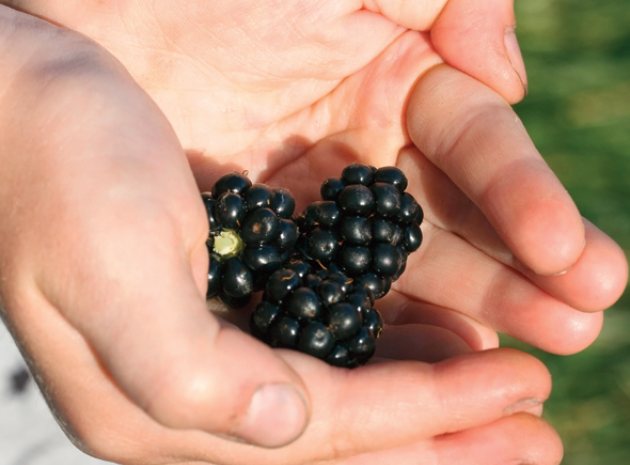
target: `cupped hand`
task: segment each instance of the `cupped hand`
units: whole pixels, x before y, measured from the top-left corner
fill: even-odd
[[[78,38],[27,20],[26,28],[45,29],[51,44],[38,50],[11,42],[19,72],[3,94],[4,126],[10,129],[3,159],[10,160],[3,182],[2,209],[10,220],[3,224],[2,295],[8,321],[63,420],[88,451],[124,463],[212,462],[217,463],[374,463],[374,458],[445,460],[487,463],[520,460],[554,464],[560,449],[552,432],[534,417],[505,415],[546,398],[548,375],[538,363],[513,351],[493,351],[459,357],[432,366],[415,362],[379,363],[351,373],[327,367],[300,354],[273,352],[207,314],[203,301],[203,281],[207,265],[203,243],[207,231],[196,187],[177,138],[155,107],[113,63]],[[262,66],[277,54],[269,53],[253,67],[247,53],[269,35],[253,27],[242,53],[225,38],[238,37],[236,24],[264,24],[242,18],[243,11],[265,13],[264,7],[233,11],[234,27],[194,27],[194,15],[206,10],[184,6],[160,13],[161,2],[154,2],[154,14],[136,24],[137,31],[167,31],[160,46],[127,42],[121,29],[106,41],[98,16],[84,15],[84,31],[112,50],[159,105],[185,148],[202,189],[219,175],[218,166],[246,169],[261,181],[293,184],[303,203],[314,196],[316,181],[353,158],[379,165],[397,162],[406,169],[426,163],[427,168],[411,176],[427,211],[426,243],[411,276],[429,276],[442,286],[442,295],[431,296],[430,282],[402,282],[385,312],[407,343],[385,343],[384,358],[425,358],[428,354],[414,342],[418,334],[480,348],[492,346],[495,330],[506,330],[528,339],[516,329],[544,316],[544,309],[560,302],[553,337],[543,330],[535,342],[551,350],[570,351],[586,345],[598,331],[598,319],[576,312],[571,297],[589,309],[607,306],[623,283],[623,261],[607,238],[595,230],[584,251],[572,244],[582,258],[562,277],[542,277],[517,268],[509,249],[532,269],[563,268],[577,259],[566,252],[537,268],[527,237],[509,228],[518,223],[497,206],[490,207],[474,189],[483,178],[482,153],[494,168],[503,151],[481,151],[484,138],[494,136],[485,126],[462,124],[453,144],[430,144],[446,138],[470,100],[467,84],[490,110],[517,140],[528,140],[502,100],[472,79],[440,63],[429,36],[405,30],[389,12],[387,18],[365,10],[344,13],[339,28],[343,40],[308,36],[286,15],[281,22],[300,38],[307,37],[317,46],[304,55],[296,41],[286,40],[277,50],[292,50],[304,60],[301,69],[285,55],[276,59],[289,67],[281,74]],[[505,202],[552,199],[555,213],[566,211],[570,239],[577,224],[574,208],[555,180],[533,154],[523,151],[543,177],[544,196],[522,198],[524,187]],[[177,42],[165,23],[183,16],[177,35],[219,51],[236,65],[221,67],[219,58],[206,62]],[[263,421],[252,427],[245,414],[255,389],[264,386],[291,386],[290,390],[262,390],[263,405],[278,405],[274,412],[253,408]],[[438,148],[445,147],[455,156],[466,149],[482,168],[459,173]],[[509,314],[524,294],[537,304],[534,318]],[[305,429],[299,440],[280,450],[264,450],[235,442],[230,437],[265,446],[281,445]],[[339,56],[351,23],[365,35]],[[366,54],[379,24],[391,28],[390,36]],[[503,280],[504,301],[492,302],[481,294]],[[450,88],[462,91],[456,105],[443,97],[437,103],[428,98]],[[598,290],[578,281],[590,277],[593,264],[598,265]],[[320,43],[334,58],[314,63]],[[214,42],[198,41],[194,34],[216,31]],[[427,325],[451,328],[453,335],[427,330]],[[524,431],[529,431],[536,442],[518,441]],[[480,277],[472,265],[477,258],[484,264]],[[46,65],[30,66],[43,56],[50,57]],[[351,67],[334,77],[335,65]],[[268,19],[272,40],[278,24]],[[214,20],[231,16],[216,9]],[[414,177],[429,174],[424,186]],[[448,123],[440,110],[457,119]],[[456,254],[464,264],[448,261]],[[534,202],[534,213],[546,206]],[[323,72],[313,79],[313,66]],[[104,18],[120,18],[110,11]]]
[[[94,43],[35,19],[0,7],[0,26],[5,73],[1,83],[2,172],[0,186],[0,210],[4,219],[0,226],[0,292],[4,317],[62,427],[88,453],[123,464],[213,463],[237,464],[372,463],[379,460],[453,462],[498,463],[535,458],[542,463],[556,463],[562,449],[555,434],[538,416],[551,387],[547,370],[532,357],[513,351],[491,351],[458,356],[433,365],[416,362],[379,363],[351,372],[326,365],[303,354],[272,350],[212,316],[205,306],[207,221],[187,158],[165,117],[120,65]],[[534,442],[519,440],[525,430]],[[467,352],[456,346],[452,353]]]
[[[390,324],[447,325],[475,349],[496,346],[496,331],[504,332],[554,353],[573,353],[589,345],[600,332],[603,311],[621,295],[627,279],[627,264],[619,247],[594,226],[583,220],[567,192],[546,164],[508,103],[523,98],[527,80],[514,34],[514,17],[511,0],[342,1],[236,2],[179,2],[160,0],[147,5],[141,2],[80,2],[72,9],[64,2],[13,2],[20,6],[92,37],[117,57],[165,113],[187,153],[199,186],[204,190],[226,169],[246,170],[257,180],[291,187],[302,205],[316,198],[321,179],[338,174],[342,166],[354,160],[379,166],[397,164],[410,175],[412,191],[426,210],[425,244],[413,258],[404,278],[395,285],[395,302],[384,309]]]

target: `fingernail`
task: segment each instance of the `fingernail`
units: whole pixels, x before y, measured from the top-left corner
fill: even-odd
[[[528,86],[527,76],[524,62],[514,27],[509,27],[505,29],[504,42],[506,53],[512,67],[520,80],[524,90],[525,94],[527,94]]]
[[[262,386],[254,393],[243,421],[233,433],[244,441],[264,447],[279,447],[287,444],[298,438],[305,428],[307,420],[307,410],[305,400],[294,387],[286,384],[271,384]]]
[[[510,415],[521,412],[528,413],[538,416],[542,416],[543,406],[543,402],[538,399],[534,398],[526,398],[518,401],[504,409],[504,415]]]

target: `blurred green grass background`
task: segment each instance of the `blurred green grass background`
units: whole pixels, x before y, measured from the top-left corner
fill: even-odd
[[[630,0],[516,0],[518,26],[517,31],[529,75],[529,96],[516,108],[538,147],[573,196],[583,215],[614,238],[630,257]],[[545,417],[557,428],[565,444],[564,465],[630,465],[630,293],[626,290],[625,296],[608,312],[602,336],[592,347],[577,355],[562,357],[531,351],[546,363],[553,375],[554,391],[546,406]]]

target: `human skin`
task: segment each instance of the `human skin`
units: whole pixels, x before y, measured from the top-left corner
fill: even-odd
[[[185,2],[118,2],[16,2],[12,5],[82,33],[100,44],[2,7],[1,52],[7,67],[0,89],[3,170],[0,179],[1,297],[7,322],[62,423],[85,451],[119,463],[383,463],[394,459],[399,463],[490,463],[558,463],[561,449],[554,431],[535,416],[513,412],[525,409],[536,415],[549,390],[548,372],[533,358],[508,349],[461,354],[496,347],[499,330],[555,353],[573,353],[589,345],[599,333],[602,311],[617,299],[626,283],[627,267],[619,248],[599,230],[581,220],[572,201],[536,151],[508,104],[523,97],[523,76],[498,58],[491,68],[479,66],[479,50],[502,50],[487,33],[511,27],[511,5],[502,1],[486,12],[483,2],[426,3],[404,14],[354,2],[285,2]],[[349,373],[293,352],[271,350],[208,313],[204,300],[207,225],[198,194],[227,169],[247,170],[255,180],[291,186],[301,205],[315,197],[319,180],[353,159],[377,165],[397,164],[409,174],[412,192],[426,209],[425,243],[381,309],[389,325],[379,349],[380,362]],[[272,395],[263,423],[248,426],[243,418],[253,392],[262,385],[292,386],[296,395]],[[462,8],[470,16],[461,24]]]

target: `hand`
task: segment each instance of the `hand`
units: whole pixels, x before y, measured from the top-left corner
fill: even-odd
[[[555,433],[536,417],[551,385],[545,368],[531,357],[512,351],[494,351],[461,356],[432,366],[415,362],[378,364],[351,372],[335,369],[302,354],[274,351],[236,330],[222,325],[205,309],[204,292],[207,257],[204,246],[207,227],[196,186],[181,147],[163,116],[118,64],[94,44],[35,19],[0,8],[1,52],[7,66],[1,85],[0,118],[3,137],[0,209],[5,220],[0,227],[1,295],[6,320],[60,422],[77,444],[92,455],[122,463],[217,463],[221,464],[362,463],[395,459],[403,464],[422,456],[427,460],[488,462],[488,456],[500,461],[540,457],[543,462],[556,462],[561,449]],[[303,432],[300,438],[282,449],[266,449],[243,444],[243,440],[264,446],[278,446]],[[249,422],[246,412],[256,389],[263,387]]]
[[[154,190],[157,183],[165,191],[161,195],[151,192],[145,196],[143,188],[138,190],[139,203],[131,202],[132,199],[125,198],[125,205],[111,205],[110,199],[105,199],[102,208],[98,208],[102,204],[98,201],[104,193],[94,190],[89,190],[96,198],[88,196],[81,199],[83,202],[89,197],[92,207],[87,215],[85,205],[81,208],[73,203],[67,210],[86,213],[85,216],[79,215],[79,218],[89,217],[92,224],[85,226],[85,231],[76,232],[74,226],[80,226],[71,222],[65,226],[73,231],[60,231],[66,234],[55,234],[55,238],[82,238],[91,234],[83,234],[89,231],[97,238],[99,231],[106,231],[108,236],[115,232],[114,237],[120,237],[111,223],[112,215],[108,213],[115,211],[117,215],[128,210],[128,216],[134,216],[141,211],[144,219],[147,209],[158,213],[155,216],[158,220],[148,222],[160,227],[151,227],[151,234],[146,236],[153,237],[157,244],[138,243],[137,239],[113,240],[110,236],[107,241],[95,241],[97,246],[86,244],[86,249],[92,252],[99,251],[98,257],[87,265],[98,264],[100,271],[97,273],[91,267],[87,271],[80,267],[78,272],[74,267],[77,263],[66,264],[67,276],[79,275],[93,276],[94,285],[88,288],[91,294],[72,299],[73,292],[67,292],[68,289],[46,289],[46,300],[51,301],[59,314],[65,315],[68,311],[71,315],[74,310],[74,319],[68,318],[70,328],[75,332],[57,333],[56,337],[67,333],[68,337],[63,341],[83,342],[75,345],[63,343],[63,352],[55,352],[42,341],[38,347],[38,340],[27,335],[37,334],[37,328],[28,328],[33,324],[27,316],[15,317],[13,312],[9,312],[9,319],[22,335],[25,351],[34,353],[36,356],[32,357],[42,365],[39,371],[48,374],[48,379],[55,382],[46,384],[62,386],[64,380],[66,383],[77,383],[77,380],[58,366],[55,372],[55,362],[59,356],[67,360],[76,360],[75,366],[86,368],[79,371],[90,375],[84,383],[80,383],[79,391],[83,396],[75,394],[71,400],[62,388],[50,395],[57,396],[56,400],[63,415],[70,417],[69,423],[75,425],[75,428],[84,434],[80,434],[96,452],[111,458],[112,454],[118,454],[113,458],[135,456],[151,448],[154,460],[160,460],[160,454],[172,457],[175,451],[182,451],[180,457],[189,457],[193,454],[192,450],[204,452],[195,452],[197,459],[220,460],[215,457],[232,456],[246,457],[249,452],[251,462],[251,448],[234,446],[232,442],[197,434],[193,439],[185,439],[181,431],[175,432],[172,429],[164,428],[164,425],[177,428],[194,424],[196,427],[200,418],[183,418],[183,424],[179,422],[183,413],[190,415],[192,409],[196,415],[191,417],[201,417],[201,422],[211,423],[208,407],[218,407],[211,397],[195,397],[199,392],[190,392],[187,388],[192,385],[205,385],[202,378],[197,384],[189,380],[197,380],[196,374],[200,371],[192,369],[195,362],[202,362],[204,358],[199,354],[187,354],[191,344],[188,333],[186,338],[177,339],[177,332],[173,327],[164,328],[168,323],[178,321],[179,314],[170,316],[167,302],[177,302],[177,308],[197,308],[199,311],[193,313],[200,317],[199,304],[191,301],[200,299],[200,291],[195,299],[178,294],[175,297],[168,292],[177,292],[160,285],[161,282],[173,283],[190,281],[190,276],[187,279],[182,278],[187,269],[181,262],[181,257],[176,258],[163,256],[165,251],[185,249],[187,253],[182,255],[190,255],[193,263],[186,264],[190,269],[198,271],[190,273],[197,276],[197,292],[203,285],[200,278],[205,273],[204,264],[200,264],[202,255],[199,251],[200,233],[199,236],[188,231],[195,231],[195,225],[198,226],[199,212],[182,215],[181,205],[189,204],[193,211],[190,185],[188,189],[181,189],[187,185],[182,179],[185,180],[186,174],[181,174],[179,178],[171,173],[180,173],[186,169],[182,168],[181,161],[176,155],[182,155],[172,135],[169,136],[164,124],[160,118],[150,118],[151,111],[141,112],[137,107],[145,107],[137,101],[139,99],[118,97],[124,101],[119,104],[125,110],[109,115],[117,124],[104,124],[109,130],[104,132],[107,134],[84,134],[85,126],[81,127],[82,140],[86,148],[93,146],[93,141],[106,140],[108,142],[119,134],[129,134],[129,139],[135,142],[131,147],[120,147],[121,150],[110,149],[121,154],[129,154],[131,167],[126,162],[121,164],[114,163],[110,169],[116,173],[132,171],[135,174],[138,167],[144,168],[139,171],[145,175],[133,176],[133,189],[130,190],[135,198],[137,186],[151,185],[147,192]],[[465,434],[450,436],[448,440],[432,440],[432,435],[442,431],[460,430],[469,424],[461,420],[461,415],[467,416],[467,420],[476,425],[498,418],[496,414],[492,415],[492,409],[487,404],[478,405],[485,412],[471,412],[467,415],[465,408],[453,408],[452,411],[459,419],[454,421],[458,425],[449,425],[448,421],[432,429],[431,425],[418,426],[430,419],[435,424],[435,418],[428,412],[409,412],[409,406],[415,406],[423,399],[415,393],[410,397],[413,390],[416,390],[415,384],[422,385],[439,385],[438,392],[449,392],[447,397],[454,400],[459,397],[472,405],[479,404],[479,397],[486,398],[487,392],[495,392],[500,399],[499,403],[505,406],[513,400],[506,401],[505,397],[508,393],[496,392],[506,387],[502,382],[495,388],[487,383],[494,372],[501,380],[509,380],[511,383],[516,375],[527,375],[530,385],[519,392],[518,382],[515,381],[511,388],[517,388],[508,394],[513,395],[518,391],[519,396],[526,392],[531,398],[544,399],[546,376],[539,366],[524,356],[509,352],[491,352],[467,357],[458,362],[465,360],[465,366],[472,366],[470,374],[459,370],[462,368],[456,366],[458,361],[437,365],[436,374],[442,371],[453,376],[443,385],[439,382],[440,377],[432,374],[434,370],[426,370],[425,365],[411,364],[374,365],[362,373],[357,372],[349,376],[341,374],[337,370],[332,370],[296,354],[284,354],[306,382],[312,407],[311,424],[300,440],[277,455],[271,451],[268,456],[261,455],[259,450],[255,451],[257,459],[279,463],[279,456],[288,462],[304,460],[305,457],[326,457],[335,451],[322,446],[323,442],[331,443],[330,437],[340,442],[331,442],[338,447],[337,453],[348,455],[407,442],[407,447],[396,449],[393,451],[381,451],[380,454],[390,454],[389,457],[405,455],[405,460],[413,455],[414,461],[420,453],[429,454],[435,448],[433,453],[450,454],[449,457],[456,461],[458,451],[470,458],[471,451],[462,447],[468,443],[461,438],[477,439],[481,434],[488,434],[488,431],[500,432],[509,434],[511,430],[514,437],[522,434],[511,429],[524,423],[523,427],[532,429],[532,434],[538,434],[541,439],[538,443],[543,445],[540,450],[545,451],[545,460],[552,460],[558,453],[557,443],[554,443],[553,435],[535,420],[528,417],[512,417],[481,429],[472,429]],[[156,392],[143,393],[151,379],[160,379],[159,374],[142,372],[133,369],[141,364],[145,368],[157,368],[137,352],[144,350],[150,355],[151,353],[167,353],[172,349],[178,352],[174,357],[180,360],[182,354],[191,355],[191,367],[184,367],[178,372],[181,377],[161,392],[156,393],[172,400],[175,397],[183,402],[182,411],[177,411],[177,402],[170,403],[160,402],[160,397],[152,397]],[[124,299],[125,305],[117,308],[131,308],[129,315],[137,315],[137,318],[129,318],[134,321],[125,320],[127,328],[121,328],[115,323],[121,319],[114,315],[110,305],[111,301],[101,301],[98,297],[114,298],[120,293],[124,298],[138,291],[146,282],[149,282],[154,275],[157,279],[153,294],[147,296],[154,303],[162,302],[164,305],[152,306],[151,315],[160,314],[161,317],[151,324],[151,317],[143,317],[148,310],[142,311],[140,303]],[[345,423],[342,420],[337,425],[331,425],[322,419],[338,416],[340,419],[344,418],[343,411],[353,418],[352,415],[359,415],[357,412],[364,411],[367,404],[374,412],[379,410],[391,414],[390,420],[396,425],[384,424],[379,422],[387,419],[385,414],[374,420],[374,423],[365,425],[365,429],[348,429],[347,434],[353,437],[343,435]],[[72,92],[78,92],[80,95],[85,83],[82,79],[75,80],[68,75],[68,71],[77,71],[75,65],[82,63],[70,61],[66,64],[46,71],[55,73],[62,72],[63,80]],[[120,286],[122,283],[115,279],[118,275],[130,275],[126,263],[143,263],[147,268],[147,275],[130,280],[126,289],[117,288],[113,284]],[[341,379],[346,390],[361,382],[361,389],[366,395],[356,403],[349,400],[345,407],[335,402],[340,396]],[[94,418],[85,418],[85,415],[78,415],[86,410],[78,406],[88,406],[94,408],[91,400],[95,394],[97,397],[106,400],[101,410],[94,411],[95,414],[103,414],[99,417],[100,425],[94,425]],[[97,187],[94,185],[94,179],[101,179],[96,175],[104,170],[97,160],[89,160],[94,163],[88,171],[95,176],[86,176],[93,188],[117,184],[111,179],[118,176],[106,176]],[[477,396],[473,391],[473,384],[466,384],[466,395],[456,389],[457,381],[462,374],[467,375],[466,383],[470,383],[470,375],[476,373],[479,376],[480,388]],[[237,338],[246,348],[253,344],[251,341],[246,343],[239,334],[226,329],[213,333],[223,335],[218,340]],[[47,273],[41,272],[39,275],[48,275],[49,279],[58,280],[59,265],[64,263],[47,263]],[[134,407],[116,388],[121,387],[131,400],[144,407],[148,413],[148,419],[141,412],[135,412]],[[208,317],[197,319],[191,316],[190,326],[193,326],[202,333],[209,327],[203,324],[201,320],[207,320]],[[81,116],[84,116],[86,94],[67,98],[70,101],[76,99],[79,102],[74,104],[81,109]],[[7,248],[7,250],[27,250],[25,253],[32,254],[37,248],[35,239],[27,245],[35,247],[31,249],[27,246]],[[115,96],[119,92],[118,86],[113,86],[117,91],[113,95],[111,89],[99,87],[95,90],[97,95]],[[226,432],[225,425],[202,425],[198,427],[216,432]],[[294,380],[279,367],[276,374],[272,371],[271,378]],[[107,264],[115,267],[108,276],[111,278],[105,283],[100,282],[102,270],[108,270]],[[392,388],[389,380],[399,372],[401,381],[407,380],[408,382]],[[109,256],[126,256],[125,264],[110,264]],[[112,244],[112,247],[117,248],[116,244],[122,242],[120,246],[123,250],[98,251],[102,244]],[[181,232],[185,230],[188,241],[172,238],[172,230]],[[196,158],[199,179],[204,176],[201,168],[209,160]],[[230,406],[221,405],[224,409],[213,410],[214,414],[220,417],[222,413],[230,413]],[[486,444],[478,449],[480,463],[487,463],[488,458],[482,459],[481,452],[487,453]],[[93,208],[97,212],[103,211],[103,220],[91,218]],[[33,220],[41,211],[27,214],[25,225]],[[147,127],[155,125],[158,129],[150,130],[150,128],[138,127],[137,120],[146,122]],[[113,333],[120,342],[119,347],[110,347]],[[90,352],[84,342],[95,348],[96,358],[89,358]],[[125,215],[121,215],[119,228],[126,227],[131,222],[125,221]],[[387,399],[380,399],[387,383],[387,389],[392,390]],[[263,359],[262,365],[267,369],[274,366],[270,355],[267,364]],[[409,356],[407,348],[399,348],[399,357]],[[97,302],[99,305],[78,305],[75,301]],[[323,148],[326,143],[336,142],[333,138],[326,139],[316,148]],[[194,404],[196,398],[202,406],[196,409],[184,408]],[[134,437],[144,438],[144,443],[134,443],[128,439]],[[108,109],[110,105],[115,108],[117,99],[106,99]],[[237,363],[225,354],[225,363],[230,366]],[[521,450],[518,447],[516,453],[519,456],[529,446],[523,444]],[[500,460],[505,455],[489,453],[493,459]],[[32,198],[48,199],[48,196],[38,196],[36,192],[31,194]],[[56,224],[60,227],[58,218],[43,218],[53,220],[50,224]],[[157,154],[150,160],[146,160],[145,153]],[[57,87],[55,97],[66,94]],[[121,92],[124,97],[131,97],[134,92]],[[190,289],[190,282],[188,286],[168,286],[174,288]],[[396,415],[396,408],[405,408],[401,415]],[[409,435],[409,426],[416,428],[412,436]],[[365,460],[369,462],[369,457],[357,457],[356,460]],[[58,248],[59,244],[55,241],[48,245]],[[102,162],[109,166],[111,156]],[[173,217],[178,219],[178,225],[172,225]],[[335,394],[332,399],[324,394],[332,392]],[[255,348],[258,351],[271,352],[257,346]],[[86,313],[85,308],[92,308],[94,313]],[[75,134],[66,135],[69,141],[74,138]],[[218,359],[215,352],[208,360]],[[77,291],[77,295],[87,291],[83,288]],[[426,398],[429,404],[432,396],[428,393]],[[44,251],[49,250],[45,245],[39,245]],[[116,383],[112,383],[108,375],[112,375]],[[100,115],[102,107],[93,112]],[[48,171],[39,175],[45,179]],[[136,417],[128,413],[133,411],[139,415]],[[196,217],[197,220],[186,220],[188,217]],[[123,438],[125,446],[121,447],[120,440]],[[52,212],[54,209],[44,208],[44,211]],[[450,388],[457,392],[450,396]],[[150,424],[143,421],[159,420]],[[87,71],[80,65],[78,71]],[[91,254],[73,258],[91,257]],[[172,243],[172,247],[165,247],[164,244]],[[21,308],[17,304],[8,308]],[[24,244],[29,242],[23,237],[18,238],[25,241]],[[441,416],[445,409],[438,409]],[[104,370],[98,362],[104,362]],[[116,448],[111,447],[112,442],[117,444]],[[309,447],[308,453],[305,451],[306,443]],[[77,243],[69,244],[74,249]],[[206,386],[211,384],[206,377]],[[99,228],[100,225],[106,225],[105,229]],[[92,153],[94,150],[86,150],[86,153]],[[311,151],[308,156],[315,158]],[[414,389],[409,389],[414,381]],[[378,433],[376,441],[373,433]],[[78,178],[73,177],[71,184]],[[226,389],[234,386],[227,384]],[[127,296],[125,292],[115,292],[128,290]],[[21,300],[13,296],[12,300]],[[163,347],[169,341],[171,345]],[[333,426],[339,429],[327,429]],[[132,434],[142,431],[144,434]],[[136,111],[129,111],[132,106]],[[183,216],[182,225],[179,217]],[[3,198],[20,198],[20,196]],[[96,434],[85,434],[96,431]],[[76,221],[74,214],[70,216]],[[106,263],[98,261],[102,258]],[[234,353],[242,353],[240,349]],[[48,358],[44,352],[50,353]],[[499,416],[504,413],[502,408]],[[159,134],[166,132],[167,136]],[[11,244],[16,244],[17,238]],[[188,331],[182,330],[182,335]],[[147,395],[152,401],[147,401]],[[152,106],[145,102],[145,106]],[[186,192],[179,192],[178,188]],[[445,401],[436,401],[441,404]],[[550,446],[545,448],[544,443]],[[389,373],[387,377],[382,374]],[[43,74],[47,78],[51,76]],[[113,158],[125,158],[125,157],[113,157]],[[133,168],[139,162],[135,170]],[[21,326],[18,320],[23,322]],[[496,447],[501,444],[493,444]],[[501,434],[495,435],[500,438]],[[42,189],[51,187],[45,186]]]
[[[426,210],[425,245],[411,260],[408,273],[396,286],[395,309],[386,312],[390,323],[446,324],[475,349],[497,346],[496,331],[504,332],[549,351],[566,354],[582,350],[597,337],[603,320],[599,311],[608,307],[621,295],[627,279],[627,264],[619,247],[598,229],[581,218],[570,197],[543,160],[507,102],[516,102],[524,95],[525,73],[514,37],[514,20],[511,0],[456,0],[336,2],[186,2],[185,6],[170,0],[153,1],[152,8],[121,2],[84,2],[71,9],[63,2],[17,2],[22,7],[91,36],[118,57],[163,110],[187,152],[199,185],[204,190],[221,174],[216,166],[246,170],[258,180],[291,186],[303,205],[314,198],[321,178],[336,175],[345,163],[354,159],[379,166],[397,163],[412,175],[412,190]],[[461,71],[482,80],[500,95]]]

